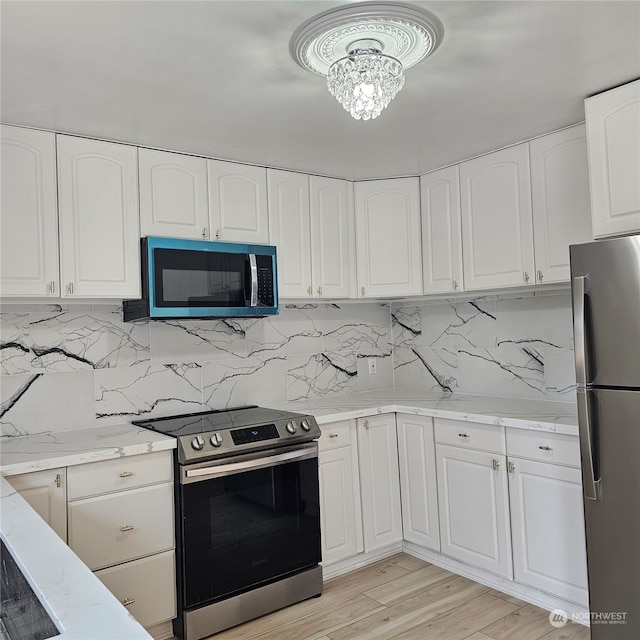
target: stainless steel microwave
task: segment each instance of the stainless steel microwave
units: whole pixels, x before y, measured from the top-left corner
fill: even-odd
[[[142,296],[140,300],[123,300],[123,316],[125,321],[144,319],[258,317],[278,314],[278,303],[276,250],[275,246],[158,237],[149,236],[141,239]]]

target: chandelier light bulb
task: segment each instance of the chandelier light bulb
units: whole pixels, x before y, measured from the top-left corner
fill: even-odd
[[[327,84],[329,91],[348,112],[356,119],[367,120],[377,118],[404,86],[404,73],[402,64],[393,57],[387,56],[377,49],[354,49],[347,56],[338,60],[332,64],[327,73]]]

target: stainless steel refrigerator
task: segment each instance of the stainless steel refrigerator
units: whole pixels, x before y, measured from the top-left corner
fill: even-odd
[[[578,411],[584,498],[592,640],[640,640],[640,235],[570,246]]]

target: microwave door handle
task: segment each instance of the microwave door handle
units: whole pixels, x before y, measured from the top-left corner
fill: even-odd
[[[256,256],[255,254],[249,254],[250,282],[250,306],[254,307],[258,306],[258,274]]]

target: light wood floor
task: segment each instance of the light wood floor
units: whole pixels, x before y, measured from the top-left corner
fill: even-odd
[[[548,612],[406,554],[400,554],[326,582],[323,595],[303,602],[212,636],[212,640],[500,640],[589,640],[589,629],[569,621],[563,628],[555,628],[549,623]]]

